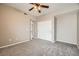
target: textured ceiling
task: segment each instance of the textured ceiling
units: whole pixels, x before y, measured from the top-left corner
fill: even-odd
[[[49,5],[49,8],[48,9],[44,8],[41,8],[41,11],[43,12],[39,13],[35,10],[29,11],[28,10],[33,6],[31,4],[27,3],[5,3],[5,5],[11,6],[16,8],[20,10],[25,12],[30,15],[37,16],[43,15],[53,12],[51,13],[56,13],[56,12],[65,10],[78,8],[78,4],[74,3],[41,3],[39,4]]]

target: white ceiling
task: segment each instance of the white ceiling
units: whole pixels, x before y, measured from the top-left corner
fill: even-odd
[[[16,8],[20,10],[25,12],[30,15],[37,16],[43,15],[53,12],[51,13],[56,13],[62,11],[62,13],[65,9],[65,11],[69,9],[77,9],[79,4],[75,3],[41,3],[39,4],[49,5],[49,8],[48,9],[44,8],[41,8],[41,11],[43,12],[39,13],[35,10],[29,11],[28,10],[33,6],[31,4],[27,3],[5,3],[5,5],[11,6]]]

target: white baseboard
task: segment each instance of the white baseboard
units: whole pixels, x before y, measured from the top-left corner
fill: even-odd
[[[9,45],[2,46],[0,48],[6,48],[6,47],[12,46],[17,44],[23,43],[28,41],[17,42],[17,43],[9,44]],[[29,41],[29,40],[28,40]]]

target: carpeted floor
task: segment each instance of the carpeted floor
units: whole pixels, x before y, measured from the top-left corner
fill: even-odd
[[[19,44],[9,47],[1,49],[0,50],[0,55],[3,56],[79,56],[79,51],[76,46],[62,43],[58,42],[54,43],[49,42],[49,41],[38,39],[33,39],[33,40],[23,43]]]

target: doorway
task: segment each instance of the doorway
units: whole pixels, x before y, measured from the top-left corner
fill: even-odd
[[[39,39],[48,40],[48,41],[52,41],[52,21],[50,20],[46,20],[44,21],[40,21],[37,23],[37,27],[38,35],[37,35]]]

